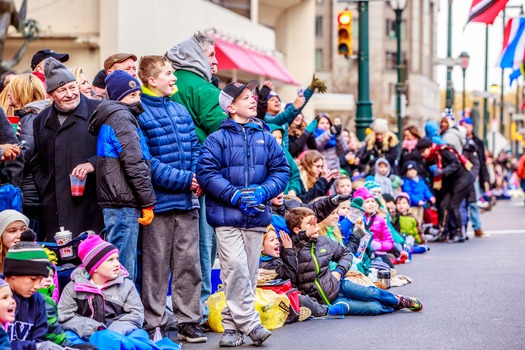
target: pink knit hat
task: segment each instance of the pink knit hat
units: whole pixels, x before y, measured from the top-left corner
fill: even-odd
[[[374,195],[365,188],[363,187],[356,190],[353,195],[353,198],[359,197],[363,199],[363,201],[366,201],[368,199],[374,199]]]
[[[90,275],[110,256],[115,253],[119,252],[117,248],[113,245],[103,240],[97,235],[94,234],[87,237],[84,241],[79,244],[78,249],[78,255],[82,261],[82,264],[87,271]]]
[[[410,202],[410,196],[409,194],[405,192],[402,192],[398,194],[395,201],[397,204],[397,200],[401,198],[405,198],[408,202],[409,204]]]

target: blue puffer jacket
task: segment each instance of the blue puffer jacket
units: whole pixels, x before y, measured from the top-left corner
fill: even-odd
[[[402,188],[403,192],[409,193],[410,199],[410,206],[418,206],[420,201],[426,202],[430,200],[430,198],[434,197],[433,193],[430,190],[428,186],[423,179],[418,176],[416,181],[416,179],[403,178],[403,183]]]
[[[175,209],[182,210],[188,210],[199,207],[198,199],[190,189],[200,147],[193,121],[186,108],[175,102],[171,101],[169,97],[162,97],[152,96],[150,92],[143,87],[143,92],[141,100],[145,112],[139,115],[139,122],[151,154],[152,182],[156,197],[155,212],[164,212]]]
[[[264,185],[269,190],[270,198],[274,198],[284,190],[289,179],[289,167],[283,150],[277,143],[274,137],[268,132],[269,128],[265,123],[257,119],[251,119],[249,123],[242,126],[229,119],[225,119],[221,124],[220,129],[212,134],[205,140],[197,166],[197,178],[201,186],[206,191],[206,211],[208,223],[213,227],[230,226],[242,228],[265,227],[271,223],[270,201],[268,201],[264,212],[253,217],[246,216],[241,210],[231,205],[231,199],[237,190],[253,185]]]

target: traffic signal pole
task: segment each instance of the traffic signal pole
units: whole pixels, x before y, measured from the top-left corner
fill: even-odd
[[[369,56],[368,29],[369,25],[368,20],[368,1],[358,1],[359,21],[359,31],[358,66],[358,95],[356,115],[356,132],[358,140],[363,141],[366,135],[365,132],[373,120],[372,113],[372,103],[370,99],[369,68]]]

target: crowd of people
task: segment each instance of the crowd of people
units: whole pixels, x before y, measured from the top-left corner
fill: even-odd
[[[42,49],[33,55],[30,73],[5,74],[0,98],[1,156],[2,209],[0,213],[0,270],[5,276],[0,281],[0,323],[7,325],[2,340],[16,349],[80,347],[93,348],[110,341],[170,349],[177,346],[168,339],[193,343],[206,342],[207,301],[212,291],[211,270],[218,255],[227,306],[221,311],[224,331],[219,344],[225,347],[241,346],[247,337],[260,346],[270,335],[254,308],[259,269],[274,270],[278,278],[289,281],[300,291],[301,321],[312,317],[385,314],[404,308],[418,313],[424,306],[419,299],[392,293],[377,278],[380,271],[394,272],[395,265],[413,261],[412,253],[426,253],[429,241],[465,242],[469,221],[477,237],[485,237],[480,218],[480,203],[492,186],[483,143],[475,134],[471,118],[456,119],[451,110],[445,110],[439,123],[428,120],[424,132],[413,126],[405,127],[400,141],[383,118],[375,118],[363,143],[328,112],[306,117],[302,110],[314,93],[325,93],[326,85],[316,77],[288,104],[283,103],[270,81],[241,83],[232,82],[219,89],[213,38],[199,32],[168,50],[166,54],[137,57],[131,53],[111,54],[90,84],[82,69],[65,67],[70,55]],[[70,261],[34,243],[42,241],[47,248],[64,229],[82,239]],[[62,265],[68,262],[79,262],[62,284],[57,279]],[[365,287],[350,279],[357,274],[370,277],[373,284]],[[83,194],[72,195],[72,180],[84,181]],[[90,229],[96,234],[81,236]]]

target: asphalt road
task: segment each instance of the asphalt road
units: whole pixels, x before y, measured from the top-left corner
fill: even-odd
[[[432,243],[430,251],[422,255],[415,255],[412,263],[398,266],[397,272],[412,278],[413,282],[406,286],[390,289],[393,293],[416,296],[424,302],[424,310],[418,313],[402,310],[392,314],[370,317],[348,317],[344,319],[314,320],[288,325],[274,331],[262,348],[283,349],[502,349],[525,349],[525,299],[522,294],[525,290],[525,268],[523,264],[525,252],[525,208],[522,200],[500,202],[490,211],[482,214],[483,228],[491,233],[490,238],[472,238],[462,244]],[[199,349],[218,349],[220,334],[207,332],[208,342],[204,344],[184,344],[182,348]],[[244,347],[254,348],[248,340]]]

